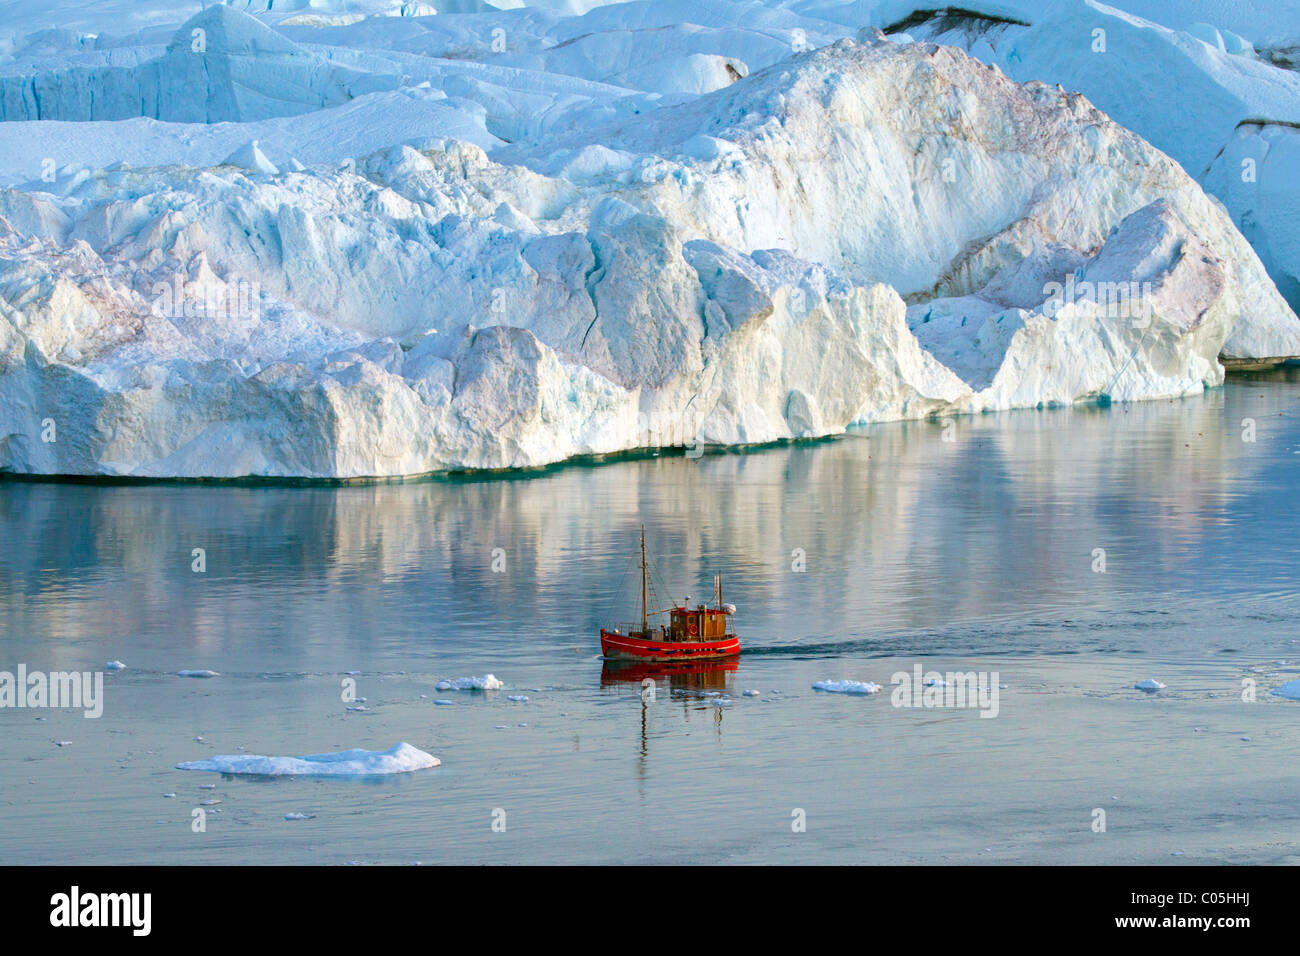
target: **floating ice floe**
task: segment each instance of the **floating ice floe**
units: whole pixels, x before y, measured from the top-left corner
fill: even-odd
[[[193,670],[181,670],[177,672],[177,676],[189,678],[211,678],[221,676],[218,672],[210,670],[195,669]]]
[[[474,676],[440,681],[435,685],[435,690],[461,690],[480,691],[499,690],[505,685],[491,673],[481,677]]]
[[[314,819],[317,814],[296,812],[291,812],[284,815],[284,819],[287,821],[297,821]]]
[[[1134,688],[1140,690],[1148,692],[1155,692],[1166,688],[1165,684],[1153,679],[1148,678],[1135,683]]]
[[[1300,700],[1300,679],[1294,679],[1275,688],[1270,691],[1270,695],[1292,700]]]
[[[403,773],[440,766],[440,759],[403,742],[385,751],[370,751],[361,749],[294,757],[277,757],[257,755],[219,755],[206,760],[179,763],[176,769],[263,776],[320,776],[359,777]]]
[[[751,689],[752,690],[746,690],[743,692],[743,696],[748,697],[755,697],[760,695],[760,691]]]
[[[104,666],[106,671],[116,671],[125,669],[126,665],[122,662],[118,660],[108,661]]]
[[[855,695],[872,695],[878,693],[881,689],[881,685],[871,682],[862,682],[851,680],[840,680],[838,681],[819,681],[812,684],[812,689],[825,692]]]
[[[529,698],[525,695],[510,695],[506,698],[510,701],[515,702],[528,702]]]

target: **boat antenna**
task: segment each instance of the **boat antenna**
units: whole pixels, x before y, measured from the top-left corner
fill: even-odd
[[[643,612],[642,617],[642,634],[645,635],[648,631],[647,579],[645,539],[644,525],[642,525],[641,532],[641,554],[642,576],[642,608]]]

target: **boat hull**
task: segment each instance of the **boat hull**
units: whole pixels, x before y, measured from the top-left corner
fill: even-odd
[[[666,641],[646,640],[623,634],[617,634],[601,629],[601,646],[603,655],[607,658],[667,663],[686,661],[711,660],[734,656],[740,654],[740,640],[735,634],[717,641]]]

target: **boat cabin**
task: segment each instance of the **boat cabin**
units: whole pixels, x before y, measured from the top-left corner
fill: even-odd
[[[711,608],[701,604],[693,608],[683,606],[670,609],[670,619],[668,631],[668,639],[677,641],[710,640],[720,640],[727,636],[728,611],[720,607]]]

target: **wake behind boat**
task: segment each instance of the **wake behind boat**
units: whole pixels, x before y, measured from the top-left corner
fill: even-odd
[[[673,662],[687,660],[711,660],[740,654],[740,642],[737,634],[730,629],[730,618],[736,614],[735,605],[722,603],[721,576],[714,578],[714,607],[699,604],[690,608],[688,599],[681,605],[654,612],[648,610],[648,568],[643,526],[641,533],[641,624],[628,624],[610,629],[601,628],[601,649],[606,658],[629,659],[652,662]],[[667,621],[651,627],[649,618],[667,615]]]

